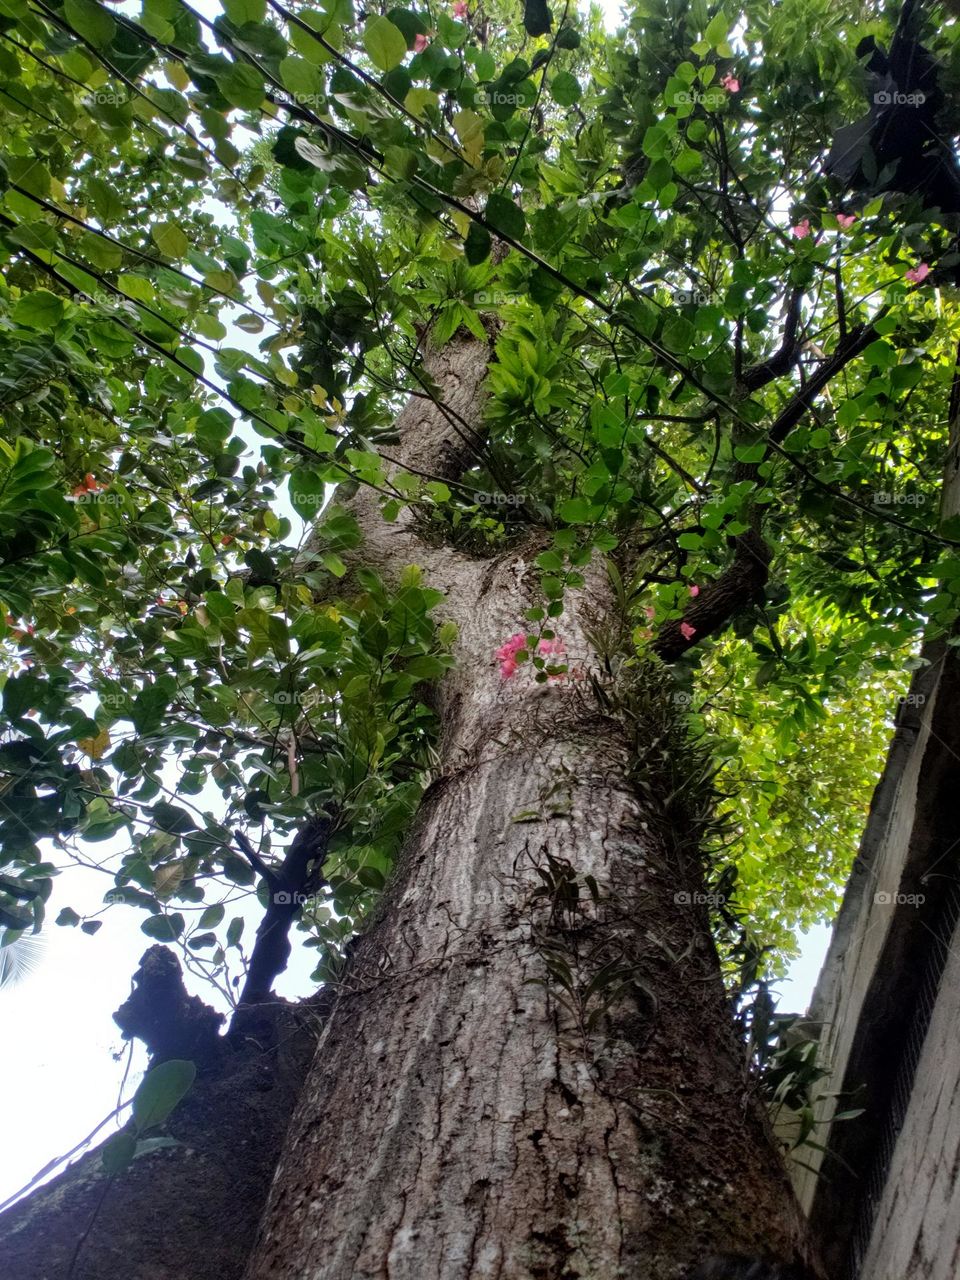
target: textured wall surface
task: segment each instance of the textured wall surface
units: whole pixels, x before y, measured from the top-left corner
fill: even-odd
[[[937,1003],[925,1041],[906,1116],[895,1150],[861,1273],[861,1280],[954,1280],[960,1273],[960,1014],[960,933],[954,935]]]

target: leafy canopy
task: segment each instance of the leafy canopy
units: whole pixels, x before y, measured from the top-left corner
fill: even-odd
[[[4,606],[0,923],[7,941],[40,924],[57,869],[103,862],[113,878],[106,898],[142,909],[147,936],[176,941],[211,978],[227,982],[244,923],[231,907],[255,882],[231,835],[241,825],[268,854],[313,810],[333,803],[341,817],[327,901],[306,907],[302,922],[327,974],[376,897],[429,772],[435,723],[421,693],[452,661],[439,595],[414,567],[390,590],[371,573],[343,577],[360,535],[348,503],[359,484],[375,491],[387,522],[409,505],[428,530],[477,554],[495,554],[532,525],[544,530],[543,599],[525,621],[549,626],[592,556],[619,563],[622,619],[634,655],[669,652],[695,728],[708,729],[739,828],[740,901],[753,928],[788,955],[795,931],[828,911],[843,880],[890,720],[923,631],[950,628],[960,587],[960,523],[937,516],[958,327],[944,289],[956,257],[951,230],[915,200],[877,190],[850,197],[822,176],[824,141],[863,109],[857,39],[885,29],[878,7],[823,0],[752,0],[724,8],[698,0],[637,0],[617,36],[557,5],[546,33],[531,37],[504,1],[357,11],[350,0],[292,9],[276,0],[229,0],[202,11],[178,0],[144,0],[138,13],[90,0],[0,0],[0,258],[0,599]],[[407,393],[439,396],[420,358],[425,330],[433,343],[492,340],[483,436],[466,471],[452,478],[391,471],[394,418]],[[704,611],[760,538],[770,563],[727,627]],[[930,34],[948,81],[958,68],[955,23]],[[59,923],[98,928],[65,906]]]

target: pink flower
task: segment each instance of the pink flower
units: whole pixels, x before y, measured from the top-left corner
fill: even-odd
[[[544,656],[548,655],[563,656],[565,653],[565,645],[562,639],[557,638],[553,640],[544,639],[538,642],[538,652]]]
[[[430,43],[429,39],[426,35],[419,33],[415,36],[414,45],[414,51],[417,53],[424,51]]]
[[[511,678],[516,672],[518,665],[516,658],[518,652],[526,647],[526,637],[524,633],[516,632],[496,651],[496,657],[500,663],[501,676],[505,679]]]
[[[698,596],[700,592],[699,586],[695,584],[691,584],[689,587],[689,595],[694,598]]]
[[[850,229],[857,220],[856,215],[847,215],[839,213],[835,215],[840,229],[846,231]]]
[[[740,89],[740,83],[738,79],[728,72],[721,80],[721,84],[729,93],[738,93]]]
[[[685,622],[681,622],[680,627],[681,636],[686,640],[691,640],[696,634],[696,628]]]
[[[795,238],[802,239],[808,237],[811,233],[811,228],[809,219],[804,219],[792,227],[792,232]]]
[[[468,7],[467,0],[455,0],[452,9],[454,17],[460,19],[466,17]]]
[[[922,262],[914,268],[907,270],[905,274],[905,279],[913,283],[920,284],[931,272],[931,267],[927,264]]]
[[[646,616],[649,620],[653,619],[655,615],[655,608],[652,606],[644,606],[644,612]]]
[[[508,680],[515,675],[519,665],[517,658],[518,653],[528,648],[527,635],[522,632],[516,632],[497,650],[495,656],[500,664],[501,677]],[[563,657],[566,652],[564,640],[558,637],[551,639],[542,639],[537,644],[537,653],[543,656]],[[550,676],[551,681],[562,680],[562,673]]]

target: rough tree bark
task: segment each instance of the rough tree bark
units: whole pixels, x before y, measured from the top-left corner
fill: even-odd
[[[816,1274],[806,1234],[764,1117],[743,1075],[704,906],[695,900],[703,884],[688,842],[663,833],[634,783],[631,734],[572,677],[537,686],[526,668],[502,681],[493,654],[538,600],[538,532],[494,559],[479,560],[420,540],[412,515],[386,525],[369,490],[351,503],[366,537],[358,555],[390,579],[414,562],[447,594],[442,612],[459,623],[458,663],[439,688],[442,765],[426,796],[377,919],[360,942],[336,998],[289,1132],[247,1280],[406,1280],[496,1278],[681,1280],[710,1257],[747,1256],[798,1267],[763,1275]],[[480,429],[480,389],[490,351],[460,334],[427,362],[453,417],[416,398],[399,415],[400,464],[455,477],[470,454],[462,436]],[[596,664],[589,637],[612,607],[602,570],[594,568],[558,623],[572,669]],[[576,906],[564,892],[575,880],[580,891]]]
[[[411,562],[447,594],[443,611],[459,623],[458,664],[437,689],[442,758],[375,921],[357,945],[340,988],[323,992],[324,1030],[282,1150],[258,1238],[249,1244],[288,1107],[290,1072],[270,1107],[253,1111],[235,1091],[243,1073],[213,1078],[176,1114],[186,1147],[136,1167],[104,1199],[95,1154],[6,1216],[3,1231],[25,1279],[64,1280],[77,1237],[85,1241],[71,1280],[125,1273],[135,1280],[238,1276],[249,1253],[246,1280],[614,1280],[819,1280],[820,1272],[763,1111],[745,1075],[703,903],[701,863],[689,828],[665,822],[662,728],[673,716],[666,679],[641,686],[649,713],[639,722],[598,703],[583,672],[597,665],[592,641],[611,621],[615,604],[603,567],[594,566],[557,623],[572,675],[538,686],[527,667],[503,681],[493,655],[540,597],[535,558],[549,536],[536,528],[494,559],[479,559],[424,538],[409,510],[392,524],[382,520],[373,491],[361,490],[350,504],[366,536],[355,557],[392,580]],[[481,386],[490,354],[486,345],[460,335],[426,360],[445,407],[413,397],[399,417],[400,464],[452,479],[463,473],[481,431]],[[243,1221],[226,1233],[215,1226],[230,1205]]]

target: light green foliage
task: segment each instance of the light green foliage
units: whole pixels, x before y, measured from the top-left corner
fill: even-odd
[[[856,223],[838,228],[839,196],[818,176],[825,139],[860,110],[856,39],[883,24],[874,6],[759,0],[721,9],[702,0],[642,0],[617,38],[556,11],[551,32],[529,38],[516,7],[400,9],[360,17],[350,0],[295,12],[261,0],[229,0],[212,24],[181,3],[147,0],[137,18],[88,0],[53,10],[32,0],[1,0],[0,332],[0,598],[5,608],[1,832],[5,869],[22,892],[0,898],[6,937],[39,923],[53,873],[44,837],[78,854],[120,831],[130,840],[112,892],[144,911],[147,935],[181,940],[218,977],[243,923],[227,906],[255,877],[230,844],[233,824],[263,825],[264,850],[275,849],[310,809],[332,800],[345,815],[328,904],[303,917],[328,963],[375,899],[424,781],[434,725],[417,689],[443,672],[450,645],[433,628],[438,595],[411,573],[395,594],[372,578],[343,578],[356,526],[335,514],[306,551],[283,504],[313,521],[334,484],[342,501],[362,482],[381,492],[385,520],[411,505],[424,528],[465,532],[463,544],[492,552],[533,521],[544,529],[543,598],[528,621],[558,617],[592,556],[613,554],[624,567],[623,625],[642,654],[731,568],[738,539],[759,522],[772,557],[768,585],[738,609],[733,631],[699,634],[678,664],[680,687],[697,691],[741,825],[740,896],[754,926],[786,955],[794,932],[835,903],[907,664],[924,627],[950,628],[960,593],[957,522],[938,527],[937,498],[958,329],[952,306],[904,273],[950,254],[951,230],[902,197],[848,203]],[[407,391],[438,395],[419,358],[428,325],[436,343],[495,335],[485,412],[490,438],[458,479],[386,474],[395,414]],[[950,23],[931,37],[952,74],[958,45]],[[797,395],[833,357],[837,364],[807,404]],[[763,371],[786,340],[790,361]]]

